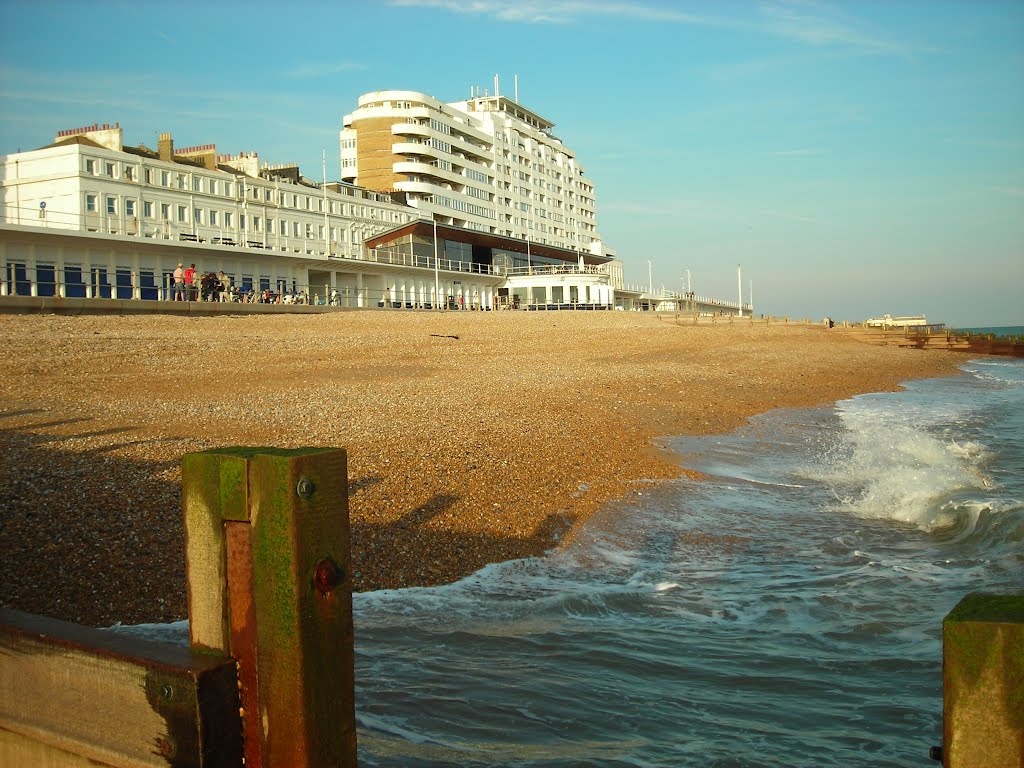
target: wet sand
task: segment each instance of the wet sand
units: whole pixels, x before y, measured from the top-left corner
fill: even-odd
[[[447,583],[488,563],[541,553],[564,540],[599,507],[626,494],[637,481],[673,477],[683,470],[653,447],[659,435],[724,433],[766,409],[826,404],[861,392],[893,390],[910,378],[955,374],[966,354],[869,346],[824,327],[740,323],[696,327],[648,313],[427,313],[368,311],[324,315],[205,318],[0,315],[0,340],[5,357],[0,383],[0,604],[91,625],[175,620],[186,617],[179,467],[182,454],[223,445],[340,446],[348,449],[353,558],[357,590]]]

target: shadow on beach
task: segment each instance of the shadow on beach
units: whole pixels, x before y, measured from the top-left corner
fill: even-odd
[[[90,430],[91,418],[52,419],[43,411],[21,410],[0,415],[0,451],[4,456],[0,476],[0,605],[91,626],[175,621],[187,617],[184,556],[184,529],[181,508],[180,463],[182,453],[216,447],[178,438],[130,439],[141,432],[130,427]],[[355,590],[359,591],[438,584],[454,573],[468,574],[490,562],[542,553],[569,525],[564,515],[551,514],[528,539],[443,530],[430,524],[459,501],[459,496],[439,494],[385,524],[350,521]],[[350,477],[349,494],[373,493],[381,478],[372,476]],[[146,454],[168,457],[162,460],[132,458],[132,450],[144,446]]]

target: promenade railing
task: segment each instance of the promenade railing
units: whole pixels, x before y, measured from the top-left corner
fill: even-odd
[[[497,274],[491,264],[469,262],[438,257],[436,265],[432,255],[416,254],[397,248],[365,249],[361,243],[335,241],[309,237],[290,237],[263,230],[257,231],[141,218],[135,215],[109,214],[97,212],[75,213],[58,211],[51,208],[33,209],[0,204],[0,222],[47,229],[80,231],[103,235],[137,237],[180,244],[217,251],[242,250],[257,256],[263,253],[279,255],[359,261],[395,266],[484,275]]]

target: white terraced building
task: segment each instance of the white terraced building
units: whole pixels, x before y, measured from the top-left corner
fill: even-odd
[[[385,194],[343,184],[316,184],[302,177],[297,166],[260,164],[257,152],[221,155],[212,144],[176,149],[170,134],[161,134],[157,149],[124,146],[121,127],[115,123],[59,131],[52,145],[0,157],[0,294],[164,300],[171,275],[178,263],[195,263],[198,271],[222,271],[243,291],[305,292],[325,298],[336,291],[342,306],[381,306],[386,296],[402,306],[451,306],[458,297],[476,296],[478,303],[490,302],[506,277],[441,258],[437,263],[391,250],[367,250],[366,240],[416,220],[420,213]]]

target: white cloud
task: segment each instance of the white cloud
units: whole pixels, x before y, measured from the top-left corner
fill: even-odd
[[[826,154],[826,150],[811,148],[801,148],[797,149],[771,151],[767,153],[774,157],[799,157],[820,156]]]
[[[713,19],[683,12],[675,9],[630,2],[604,2],[600,0],[505,0],[391,0],[392,5],[403,7],[435,8],[462,14],[490,16],[497,20],[526,23],[548,23],[569,24],[586,17],[603,16],[640,20],[700,24],[715,23]]]
[[[341,62],[319,64],[303,63],[285,71],[284,76],[295,79],[309,79],[339,74],[361,71],[367,69],[366,65],[360,62],[345,61]]]
[[[872,31],[867,24],[826,4],[810,0],[780,0],[760,6],[761,16],[736,13],[737,5],[719,6],[728,8],[728,15],[716,16],[684,12],[678,4],[663,5],[647,2],[617,2],[610,0],[389,0],[391,5],[399,7],[437,9],[459,14],[486,16],[498,21],[525,23],[569,24],[597,17],[614,18],[644,22],[673,23],[752,30],[818,47],[845,48],[867,53],[906,56],[929,49],[901,41],[887,38],[882,34]],[[742,12],[749,7],[739,6]]]
[[[873,31],[863,22],[838,12],[823,3],[789,3],[767,4],[761,6],[764,31],[776,36],[791,39],[818,47],[840,46],[867,53],[895,55],[909,57],[914,53],[925,50],[901,41],[890,39]]]

